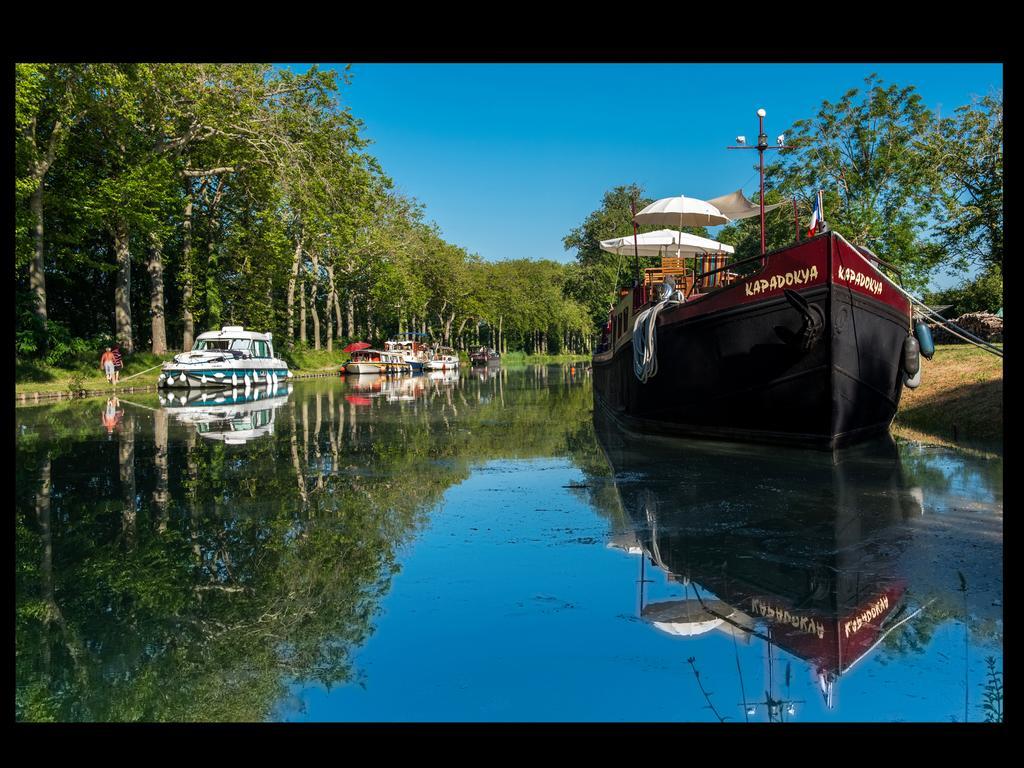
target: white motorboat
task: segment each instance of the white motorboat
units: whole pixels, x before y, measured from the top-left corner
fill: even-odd
[[[412,337],[420,334],[407,334],[410,338],[402,339],[393,339],[386,341],[384,347],[384,351],[397,353],[402,357],[403,361],[409,364],[411,371],[415,373],[423,371],[425,363],[430,359],[429,346]]]
[[[224,326],[221,330],[202,333],[197,338],[191,351],[176,355],[172,361],[164,364],[157,382],[159,387],[201,388],[206,387],[248,387],[260,385],[276,388],[279,383],[287,381],[292,375],[284,361],[274,357],[272,334],[247,331],[241,326]]]
[[[396,351],[384,351],[372,349],[363,349],[352,352],[351,360],[343,366],[346,373],[353,374],[386,375],[411,372],[411,365],[404,360],[402,354]]]
[[[458,370],[460,362],[458,356],[451,347],[437,346],[432,349],[429,358],[424,364],[425,370],[441,371]]]

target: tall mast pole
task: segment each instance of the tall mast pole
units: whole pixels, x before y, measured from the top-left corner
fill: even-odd
[[[635,221],[636,213],[636,198],[635,195],[631,200],[631,211],[633,219],[632,223],[634,232],[634,287],[639,283],[640,277],[638,253],[638,227]]]
[[[764,128],[764,118],[767,112],[762,108],[757,110],[757,115],[759,119],[759,130],[757,146],[745,146],[745,137],[737,136],[737,143],[741,146],[730,146],[726,149],[756,149],[759,153],[760,199],[761,256],[764,257],[766,250],[764,172],[764,151],[771,149],[789,149],[783,143],[784,137],[779,135],[778,146],[768,147],[768,138]]]
[[[761,239],[761,256],[765,254],[766,247],[765,236],[764,183],[764,151],[768,148],[767,139],[767,135],[764,130],[764,118],[766,114],[765,109],[759,109],[757,112],[759,119],[759,131],[757,148],[759,152],[760,197],[760,217]]]

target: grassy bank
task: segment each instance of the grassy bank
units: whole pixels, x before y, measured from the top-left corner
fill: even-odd
[[[942,444],[997,444],[1003,439],[1003,360],[970,345],[938,345],[932,361],[922,359],[922,383],[916,390],[904,389],[893,429],[895,435],[909,439]]]
[[[573,355],[569,354],[553,355],[530,354],[520,351],[512,351],[502,355],[502,364],[507,366],[582,363],[590,360],[590,355]]]
[[[112,389],[98,365],[99,353],[95,364],[81,363],[65,367],[49,366],[43,363],[16,361],[15,384],[16,394],[39,392],[59,392]],[[137,353],[125,358],[125,364],[120,376],[123,386],[142,386],[155,385],[161,364],[173,357],[174,352],[161,356],[145,353]]]
[[[325,349],[315,350],[297,347],[289,351],[283,350],[279,353],[294,373],[312,373],[332,370],[337,371],[343,363],[347,361],[351,355],[336,348],[329,352]]]
[[[922,360],[922,385],[916,390],[905,389],[893,428],[894,434],[903,438],[941,444],[999,444],[1003,438],[1003,373],[1002,360],[970,345],[939,345],[932,361]],[[70,367],[52,367],[36,363],[17,362],[16,367],[16,393],[59,392],[110,389],[99,367],[83,364]],[[138,353],[127,358],[121,378],[123,387],[155,386],[161,362],[172,358],[173,352],[161,357],[146,353]],[[331,352],[297,349],[285,354],[289,366],[297,374],[336,370],[349,356],[337,349]],[[532,355],[513,351],[503,356],[502,364],[509,367],[540,364],[566,364],[586,362],[590,357],[579,355]]]
[[[20,361],[16,363],[15,389],[16,395],[48,392],[91,391],[113,389],[97,366],[86,363],[64,367],[49,366],[41,363]],[[137,353],[125,358],[125,366],[121,373],[119,388],[155,386],[160,372],[159,366],[177,353],[172,351],[160,357],[149,353]],[[298,374],[336,370],[349,355],[338,350],[332,352],[296,349],[283,355],[293,373]]]
[[[112,388],[98,366],[98,353],[96,365],[86,362],[64,367],[49,366],[43,363],[20,361],[16,362],[15,381],[16,395],[38,392],[100,391]],[[280,353],[295,375],[335,371],[351,356],[337,348],[331,351],[298,348]],[[176,351],[160,356],[142,352],[126,357],[119,387],[143,387],[155,385],[160,372],[159,365],[172,358]],[[578,363],[590,359],[583,355],[529,355],[523,352],[509,352],[503,358],[503,364],[512,366],[542,364]],[[468,356],[463,353],[459,355],[468,366]]]

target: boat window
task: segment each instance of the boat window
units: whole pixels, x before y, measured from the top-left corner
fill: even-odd
[[[193,351],[210,350],[226,350],[230,348],[230,341],[226,339],[206,339],[204,340],[198,340],[193,347]]]
[[[232,339],[230,348],[233,350],[246,351],[251,350],[252,341],[251,339]]]
[[[259,358],[266,358],[270,356],[267,342],[258,340],[254,342],[255,350],[255,356]]]

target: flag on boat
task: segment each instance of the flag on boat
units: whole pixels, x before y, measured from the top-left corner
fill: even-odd
[[[817,190],[815,204],[813,210],[809,229],[808,233],[808,237],[814,236],[822,222],[822,190]]]

